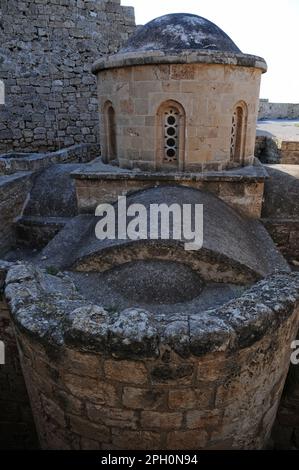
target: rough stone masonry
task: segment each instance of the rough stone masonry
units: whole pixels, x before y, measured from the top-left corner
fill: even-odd
[[[106,54],[116,52],[121,44],[135,28],[134,8],[119,5],[121,0],[1,0],[0,13],[0,79],[5,83],[6,103],[1,108],[0,131],[0,151],[21,150],[53,150],[79,143],[95,143],[99,134],[95,78],[90,73],[91,65],[95,59]]]

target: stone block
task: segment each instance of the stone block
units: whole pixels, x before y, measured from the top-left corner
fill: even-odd
[[[87,415],[90,421],[108,426],[109,427],[113,427],[121,429],[137,429],[137,417],[134,411],[117,408],[108,408],[105,406],[99,406],[91,404],[87,404],[86,408],[87,410]]]
[[[174,410],[175,409],[195,409],[199,407],[205,409],[211,408],[215,398],[215,389],[208,384],[205,385],[207,386],[203,385],[201,389],[178,389],[169,391],[169,408]]]
[[[159,431],[168,430],[173,430],[181,428],[183,418],[183,414],[179,412],[147,411],[142,411],[141,414],[141,427],[145,429],[158,429]]]
[[[124,387],[123,391],[122,402],[126,408],[137,409],[151,410],[155,410],[166,405],[166,395],[165,391],[161,390],[154,390],[140,389],[133,387]]]
[[[196,430],[182,431],[177,431],[169,432],[167,436],[167,445],[166,443],[168,449],[181,450],[196,450],[204,449],[206,445],[208,438],[207,432],[204,430],[200,430]]]
[[[143,363],[139,362],[125,361],[121,361],[107,360],[104,364],[104,370],[106,378],[111,381],[135,384],[146,384],[148,380],[147,371]]]

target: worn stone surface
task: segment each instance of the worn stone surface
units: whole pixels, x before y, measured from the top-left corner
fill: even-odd
[[[1,228],[0,241],[0,255],[14,247],[21,241],[30,246],[36,247],[43,246],[56,234],[66,221],[60,218],[77,214],[76,196],[74,184],[69,176],[71,172],[90,160],[100,151],[97,145],[83,144],[73,146],[67,149],[52,152],[37,154],[11,152],[0,156],[0,224]],[[29,216],[36,216],[36,220],[25,218]],[[44,217],[53,217],[50,220]]]
[[[255,155],[262,163],[269,164],[279,164],[281,160],[281,143],[278,139],[273,136],[269,136],[265,135],[258,130],[257,131],[255,146]]]
[[[265,194],[262,215],[262,221],[280,250],[290,263],[296,266],[299,260],[299,208],[298,204],[299,186],[299,167],[296,165],[282,165],[267,165],[267,170],[270,176],[269,180],[265,183]]]
[[[173,168],[163,161],[163,127],[161,122],[163,110],[171,105],[179,111],[179,145],[176,165],[180,171],[218,171],[252,164],[254,155],[257,109],[261,72],[260,68],[238,66],[230,64],[204,63],[185,64],[170,55],[169,64],[157,64],[153,59],[153,64],[124,66],[113,64],[113,68],[98,72],[98,99],[100,110],[100,136],[104,160],[109,161],[109,133],[107,129],[107,107],[110,102],[115,112],[115,136],[116,156],[120,167],[131,169],[138,168],[142,170],[161,170],[169,171]],[[242,128],[240,155],[234,160],[231,155],[231,146],[232,122],[235,106],[243,106],[246,117],[246,130]]]
[[[172,51],[184,50],[189,49],[196,50],[200,49],[239,53],[241,52],[229,37],[217,26],[208,20],[197,15],[180,13],[182,14],[170,14],[154,19],[136,31],[127,42],[120,52],[123,53],[140,51],[140,52],[152,50]]]
[[[181,171],[221,170],[249,165],[253,163],[259,88],[261,75],[268,68],[263,59],[243,54],[226,34],[218,27],[204,18],[189,14],[179,13],[162,16],[138,28],[135,33],[118,53],[96,61],[91,71],[97,76],[102,154],[105,162],[114,161],[122,168],[171,171],[175,168]],[[176,127],[166,129],[166,116],[169,111]],[[174,143],[165,151],[169,141]],[[173,140],[165,136],[173,135]]]
[[[75,188],[73,181],[70,177],[70,173],[75,170],[82,168],[85,164],[75,163],[66,163],[62,164],[56,164],[46,169],[36,177],[30,193],[30,198],[24,210],[23,215],[25,216],[72,217],[77,214],[77,208]]]
[[[91,304],[79,295],[69,277],[65,275],[52,276],[37,268],[27,264],[12,265],[6,279],[6,293],[17,332],[25,376],[42,447],[63,449],[98,448],[107,449],[218,448],[250,449],[263,448],[269,438],[286,375],[289,361],[289,345],[296,335],[299,323],[299,275],[295,273],[277,274],[263,280],[248,289],[238,298],[216,309],[187,316],[177,313],[167,317],[151,314],[145,310],[136,308],[120,312],[109,312],[99,306]],[[185,334],[184,346],[170,339],[175,330],[169,330],[169,325],[187,322],[187,329],[180,329],[182,340]]]
[[[56,163],[66,163],[77,162],[81,163],[89,161],[100,154],[100,149],[99,145],[93,144],[79,144],[53,152],[41,153],[28,153],[11,152],[0,155],[0,174],[12,174],[21,171],[34,171],[34,172],[42,170]]]
[[[259,107],[259,119],[267,120],[280,119],[286,119],[290,120],[299,118],[299,103],[273,103],[266,99],[261,99]]]
[[[46,449],[260,449],[268,443],[289,364],[289,346],[299,326],[299,279],[278,255],[261,225],[238,214],[210,194],[169,186],[178,183],[211,192],[243,214],[260,217],[266,172],[253,161],[253,150],[259,79],[267,64],[260,58],[242,54],[227,36],[209,21],[190,15],[172,15],[138,30],[125,51],[106,60],[100,59],[92,68],[99,76],[100,107],[107,97],[116,103],[119,162],[126,170],[97,161],[85,169],[81,164],[98,155],[95,88],[94,79],[87,76],[92,58],[114,52],[134,28],[133,9],[121,7],[118,0],[92,2],[44,0],[10,2],[9,11],[16,19],[13,26],[8,18],[8,1],[3,0],[0,64],[8,93],[0,128],[0,148],[16,150],[0,157],[0,225],[6,228],[0,238],[0,253],[16,241],[15,221],[22,214],[23,234],[29,233],[34,244],[43,244],[64,227],[35,261],[46,270],[24,263],[11,264],[0,261],[0,296],[6,275],[6,300],[0,297],[0,341],[4,338],[10,358],[1,373],[0,447],[37,447],[27,394],[21,374],[7,301],[13,318],[22,365],[41,446]],[[206,247],[197,255],[184,253],[178,244],[107,243],[100,247],[92,237],[96,218],[86,215],[67,221],[77,213],[74,184],[69,171],[74,170],[80,212],[92,212],[98,202],[115,202],[117,196],[146,189],[129,197],[131,202],[166,202],[191,202],[185,195],[192,193],[198,204],[202,197],[209,215]],[[149,173],[157,168],[153,149],[158,106],[162,99],[182,102],[187,113],[188,137],[185,161],[180,163],[180,171]],[[283,181],[279,180],[276,191],[266,192],[265,224],[282,251],[297,257],[297,209],[292,202],[297,187],[288,173],[286,196],[282,198]],[[291,367],[273,436],[276,448],[298,448],[298,382]],[[228,162],[231,120],[236,101],[244,103],[247,121],[243,161]],[[78,287],[87,270],[110,271],[94,275],[89,290],[100,290],[99,279],[112,291],[121,283],[121,295],[129,297],[129,305],[111,303],[111,295],[91,296],[85,286],[90,276]],[[295,163],[298,151],[296,142],[279,143],[277,155]],[[206,298],[215,294],[214,302],[206,303],[204,281],[217,280],[223,291],[206,291]],[[55,149],[81,142],[89,143],[46,154],[24,154],[22,150]],[[79,269],[74,275],[58,272],[66,266]],[[156,29],[155,42],[149,43],[148,36]],[[281,211],[285,211],[292,218],[284,222]],[[262,140],[258,144],[262,153],[267,145]],[[241,164],[246,168],[222,171]],[[195,295],[203,301],[191,305]],[[152,185],[162,185],[155,190],[146,191]],[[204,125],[195,119],[204,116]],[[237,283],[231,288],[225,282]],[[167,300],[167,309],[160,307]]]
[[[275,449],[283,450],[288,449],[299,449],[299,371],[298,364],[292,364],[290,368],[282,396],[282,398],[278,408],[277,417],[273,431],[272,437]],[[298,361],[298,353],[293,349],[293,350]]]
[[[142,308],[157,315],[168,315],[175,311],[184,311],[184,315],[219,306],[228,301],[239,296],[246,289],[245,285],[210,282],[203,282],[200,276],[189,267],[182,263],[170,261],[156,261],[147,260],[128,263],[101,273],[84,273],[69,271],[67,272],[74,282],[80,293],[91,301],[103,305],[108,311],[125,310],[137,304]],[[183,330],[178,329],[178,342],[182,340]],[[172,296],[167,293],[170,277]],[[134,287],[136,279],[138,283],[138,288]],[[171,277],[167,274],[171,271]],[[179,277],[182,272],[183,278]],[[139,277],[142,272],[142,278]]]
[[[133,241],[129,239],[103,240],[97,240],[94,230],[90,230],[87,237],[78,243],[78,251],[72,246],[72,257],[69,261],[69,266],[76,270],[85,272],[90,271],[100,272],[125,262],[136,260],[153,258],[185,262],[201,275],[204,279],[219,282],[246,283],[269,274],[276,270],[289,269],[283,258],[279,254],[260,223],[254,220],[243,217],[238,214],[226,204],[213,195],[206,192],[182,186],[168,186],[153,188],[131,194],[127,198],[127,206],[134,203],[143,204],[147,209],[147,240],[141,240]],[[169,206],[174,203],[180,204],[203,204],[203,249],[187,252],[181,243],[173,239],[172,226],[170,226],[170,240],[151,240],[149,231],[150,227],[150,205],[154,203],[159,204],[164,203]],[[119,212],[116,205],[115,212]],[[232,242],[237,239],[237,243]]]
[[[143,190],[155,186],[164,186],[176,184],[211,192],[242,214],[252,218],[259,218],[261,214],[264,182],[268,176],[266,171],[256,158],[252,166],[226,171],[218,171],[186,172],[146,171],[122,169],[105,163],[99,158],[81,170],[73,172],[71,176],[75,178],[79,213],[93,213],[97,205],[101,203],[112,203],[116,201],[118,196],[128,195],[133,192]]]
[[[17,221],[15,229],[16,229],[16,236],[18,247],[12,249],[13,260],[24,259],[23,255],[19,256],[18,249],[22,250],[28,248],[28,250],[32,249],[34,253],[32,254],[37,254],[37,250],[45,247],[63,228],[69,220],[69,217],[54,217],[32,216],[21,216]],[[5,256],[10,256],[10,251],[7,255]]]
[[[67,275],[52,276],[31,265],[16,264],[9,270],[6,280],[6,296],[9,301],[15,320],[19,326],[31,332],[35,336],[41,336],[54,344],[62,344],[66,341],[84,349],[99,350],[116,355],[116,346],[128,356],[136,356],[136,348],[138,348],[138,356],[156,357],[159,343],[167,345],[169,336],[164,337],[163,332],[168,322],[178,321],[182,317],[180,313],[167,317],[154,315],[141,309],[129,309],[123,312],[109,312],[102,308],[91,304],[79,294],[71,280]],[[189,352],[200,356],[211,351],[233,350],[239,347],[248,347],[261,338],[271,329],[275,329],[292,311],[292,305],[296,305],[298,293],[298,273],[285,273],[274,275],[254,285],[248,289],[237,299],[232,300],[217,309],[211,309],[186,318],[189,323]],[[94,338],[95,343],[89,342]],[[147,345],[145,349],[144,341]]]
[[[262,162],[270,164],[274,163],[288,165],[294,165],[299,163],[299,124],[298,120],[293,120],[290,118],[283,120],[273,120],[259,121],[257,125],[257,135],[256,140],[255,155],[259,157]]]
[[[30,405],[28,396],[23,377],[12,323],[10,319],[9,310],[3,295],[3,287],[5,276],[11,264],[0,260],[0,341],[3,341],[5,346],[5,364],[0,364],[0,449],[32,449],[38,447],[38,440],[36,434]]]
[[[9,250],[16,242],[16,235],[14,225],[16,219],[21,213],[27,201],[28,195],[33,183],[32,172],[18,172],[12,175],[0,176],[0,225],[1,229],[0,234],[0,254],[2,254]]]
[[[6,100],[1,110],[0,151],[7,151],[13,149],[31,151],[52,150],[82,142],[93,143],[98,142],[98,123],[96,89],[95,79],[90,75],[91,64],[97,57],[116,52],[120,46],[135,29],[134,8],[121,6],[119,0],[100,0],[87,2],[79,0],[60,1],[54,0],[45,1],[39,0],[2,0],[1,4],[0,57],[0,74],[6,88]]]

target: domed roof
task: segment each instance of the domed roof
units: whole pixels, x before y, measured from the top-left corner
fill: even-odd
[[[180,14],[170,14],[154,19],[145,25],[138,28],[120,51],[121,53],[158,50],[163,51],[200,50],[207,50],[235,53],[242,53],[239,49],[226,33],[213,23],[206,19],[193,14],[178,13]]]

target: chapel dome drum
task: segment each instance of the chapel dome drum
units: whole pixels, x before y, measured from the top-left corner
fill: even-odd
[[[262,58],[242,53],[231,39],[218,26],[199,16],[188,14],[171,14],[160,17],[137,29],[118,54],[98,60],[93,66],[93,72],[97,75],[102,153],[103,160],[107,163],[113,161],[123,168],[139,168],[146,171],[196,171],[223,170],[253,164],[261,74],[268,68]]]

